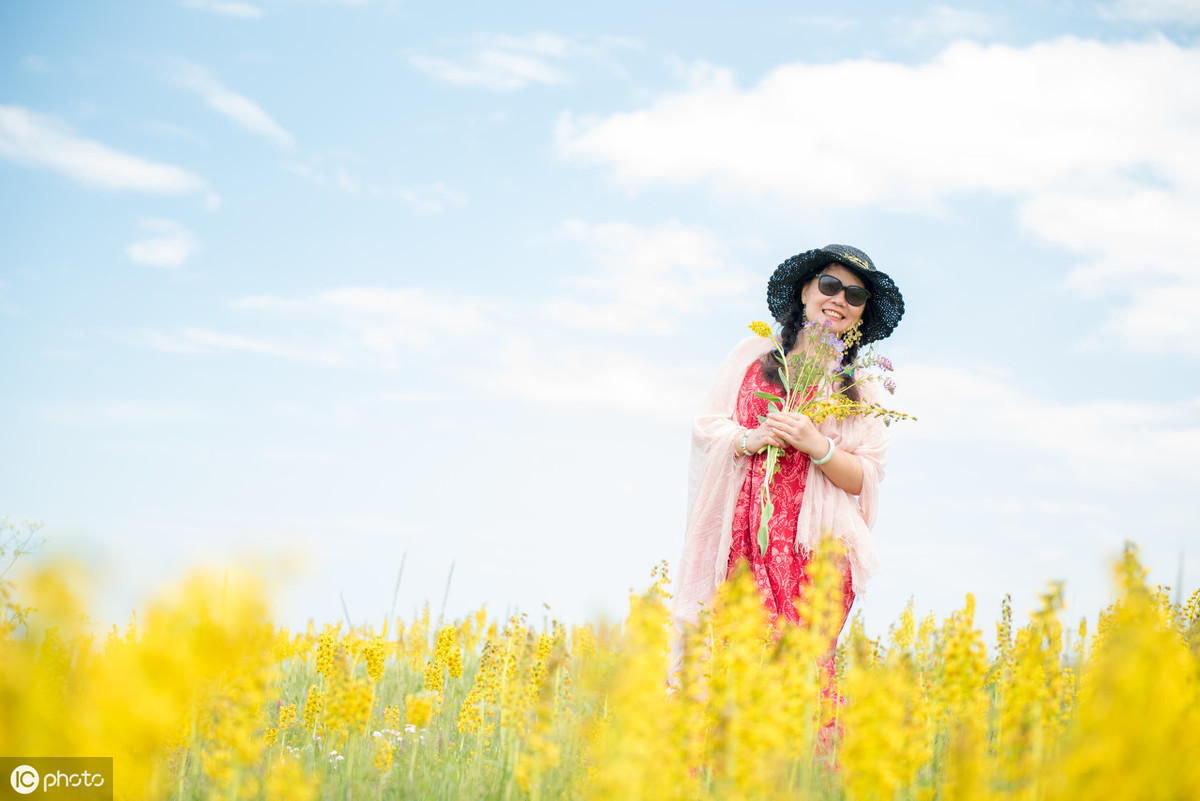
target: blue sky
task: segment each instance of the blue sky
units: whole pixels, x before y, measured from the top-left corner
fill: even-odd
[[[377,621],[388,611],[402,560],[398,613],[440,600],[453,563],[447,612],[523,610],[574,619],[622,612],[625,596],[681,548],[689,417],[714,370],[753,319],[765,318],[765,279],[790,254],[836,241],[863,247],[904,291],[908,313],[883,350],[897,363],[897,404],[921,419],[896,428],[875,536],[884,568],[858,604],[875,632],[894,621],[906,600],[945,615],[975,591],[983,621],[994,619],[1006,591],[1026,610],[1049,579],[1066,580],[1070,616],[1093,615],[1108,599],[1107,566],[1126,538],[1140,542],[1155,582],[1200,585],[1200,525],[1192,503],[1200,484],[1200,47],[1200,6],[1180,0],[926,4],[442,4],[277,0],[90,3],[17,1],[0,11],[0,514],[43,522],[50,548],[84,556],[103,577],[103,614],[115,619],[192,567],[252,559],[283,577],[276,614],[290,624],[341,617]]]

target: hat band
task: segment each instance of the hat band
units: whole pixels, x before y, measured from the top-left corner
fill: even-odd
[[[869,273],[873,271],[872,267],[856,256],[847,253],[845,254],[838,254],[837,259],[838,261],[847,260],[851,261]]]

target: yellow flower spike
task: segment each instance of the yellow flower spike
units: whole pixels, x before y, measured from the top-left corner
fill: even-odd
[[[446,667],[448,673],[451,678],[461,678],[463,666],[462,659],[462,653],[458,641],[458,630],[456,626],[448,625],[442,627],[438,634],[435,648],[434,661]]]
[[[363,647],[363,654],[367,664],[367,672],[371,681],[377,682],[383,677],[387,645],[383,638],[375,638]]]
[[[750,330],[759,336],[767,339],[771,339],[773,334],[772,328],[768,323],[761,321],[754,321],[749,324]]]
[[[320,719],[324,705],[324,693],[315,685],[311,685],[306,696],[304,707],[303,722],[304,729],[309,732],[313,731]]]
[[[853,324],[845,333],[841,338],[847,349],[860,341],[862,336],[862,321],[861,319]]]
[[[503,653],[497,645],[490,641],[484,644],[474,682],[461,706],[458,719],[458,730],[464,734],[472,733],[487,736],[492,730],[494,717],[497,713],[500,678],[500,674],[503,668]]]
[[[424,666],[423,675],[423,684],[424,690],[432,693],[441,694],[444,688],[445,680],[445,669],[442,664],[431,658]]]
[[[891,641],[888,653],[888,658],[898,658],[902,656],[912,657],[914,644],[916,637],[916,630],[914,606],[911,598],[903,610],[899,626],[894,626],[890,629]]]
[[[544,633],[539,637],[536,661],[530,672],[529,696],[533,707],[529,724],[517,758],[517,785],[536,799],[540,794],[545,773],[559,764],[562,750],[554,738],[560,699],[555,690],[555,684],[566,677],[565,653],[554,645],[561,642],[563,627],[556,623],[552,633]]]
[[[376,768],[381,771],[386,771],[392,767],[394,755],[394,745],[390,740],[380,737],[378,741],[373,758],[373,763]]]
[[[297,721],[297,708],[295,702],[286,706],[281,707],[279,715],[279,729],[287,729],[294,725]]]
[[[1162,616],[1158,601],[1145,585],[1145,574],[1130,548],[1118,573],[1119,599],[1102,614],[1103,630],[1093,641],[1090,656],[1080,676],[1077,710],[1060,749],[1048,755],[1044,797],[1051,801],[1072,798],[1194,798],[1200,796],[1200,765],[1181,755],[1200,753],[1200,661],[1172,622]]]
[[[1193,643],[1200,645],[1200,636],[1193,636],[1193,634],[1200,635],[1200,587],[1190,597],[1180,610],[1179,625],[1182,632],[1191,639]]]
[[[839,715],[847,733],[838,751],[838,761],[842,769],[846,797],[854,801],[896,797],[917,782],[921,768],[931,762],[934,754],[934,738],[923,722],[928,714],[918,672],[912,662],[897,653],[884,664],[855,660],[841,682],[841,687],[851,701]]]
[[[331,678],[335,673],[335,662],[337,651],[340,626],[340,622],[336,627],[326,623],[318,639],[316,662],[316,670],[317,674],[326,678]]]
[[[368,681],[340,673],[336,679],[326,685],[326,692],[324,722],[333,739],[338,742],[346,741],[352,735],[360,734],[365,731],[369,719],[372,696],[371,687]]]
[[[423,692],[416,694],[408,694],[405,699],[405,718],[407,723],[420,729],[428,726],[432,717],[435,708],[436,698],[435,693]]]
[[[697,797],[698,772],[685,761],[686,747],[685,738],[680,736],[686,706],[667,698],[665,683],[665,655],[669,632],[665,626],[666,611],[661,597],[653,589],[644,595],[630,597],[631,611],[624,628],[619,662],[607,678],[598,678],[597,688],[606,702],[597,712],[588,736],[594,738],[588,751],[591,766],[580,778],[578,790],[570,795],[586,799],[681,799]]]
[[[315,776],[307,775],[302,767],[294,761],[279,761],[271,764],[265,783],[265,791],[262,797],[276,801],[312,801],[317,798],[320,791],[320,784]]]
[[[383,710],[383,715],[384,727],[391,730],[398,730],[400,726],[400,710],[398,705],[386,705]]]
[[[464,622],[464,628],[469,631],[469,635],[464,636],[463,647],[470,652],[474,652],[481,643],[481,638],[485,630],[488,621],[486,609],[482,607],[476,611],[472,617],[467,618]]]

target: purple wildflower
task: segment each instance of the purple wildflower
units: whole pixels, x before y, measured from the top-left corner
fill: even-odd
[[[885,378],[882,383],[884,387],[890,394],[894,394],[897,386],[894,380],[890,378]]]
[[[882,355],[875,356],[875,364],[882,369],[886,371],[893,371],[893,365],[890,359]]]
[[[832,323],[828,320],[815,320],[807,323],[802,327],[809,341],[813,343],[830,349],[839,356],[845,351],[845,345],[831,329]]]

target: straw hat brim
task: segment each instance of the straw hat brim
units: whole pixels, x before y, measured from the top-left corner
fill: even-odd
[[[778,266],[768,281],[767,298],[770,311],[778,322],[792,305],[799,302],[799,293],[802,286],[828,264],[835,262],[858,274],[871,294],[867,304],[869,310],[862,334],[862,343],[866,344],[886,338],[894,331],[904,313],[904,300],[892,277],[877,269],[865,252],[849,246],[834,244],[800,253],[786,260]]]

